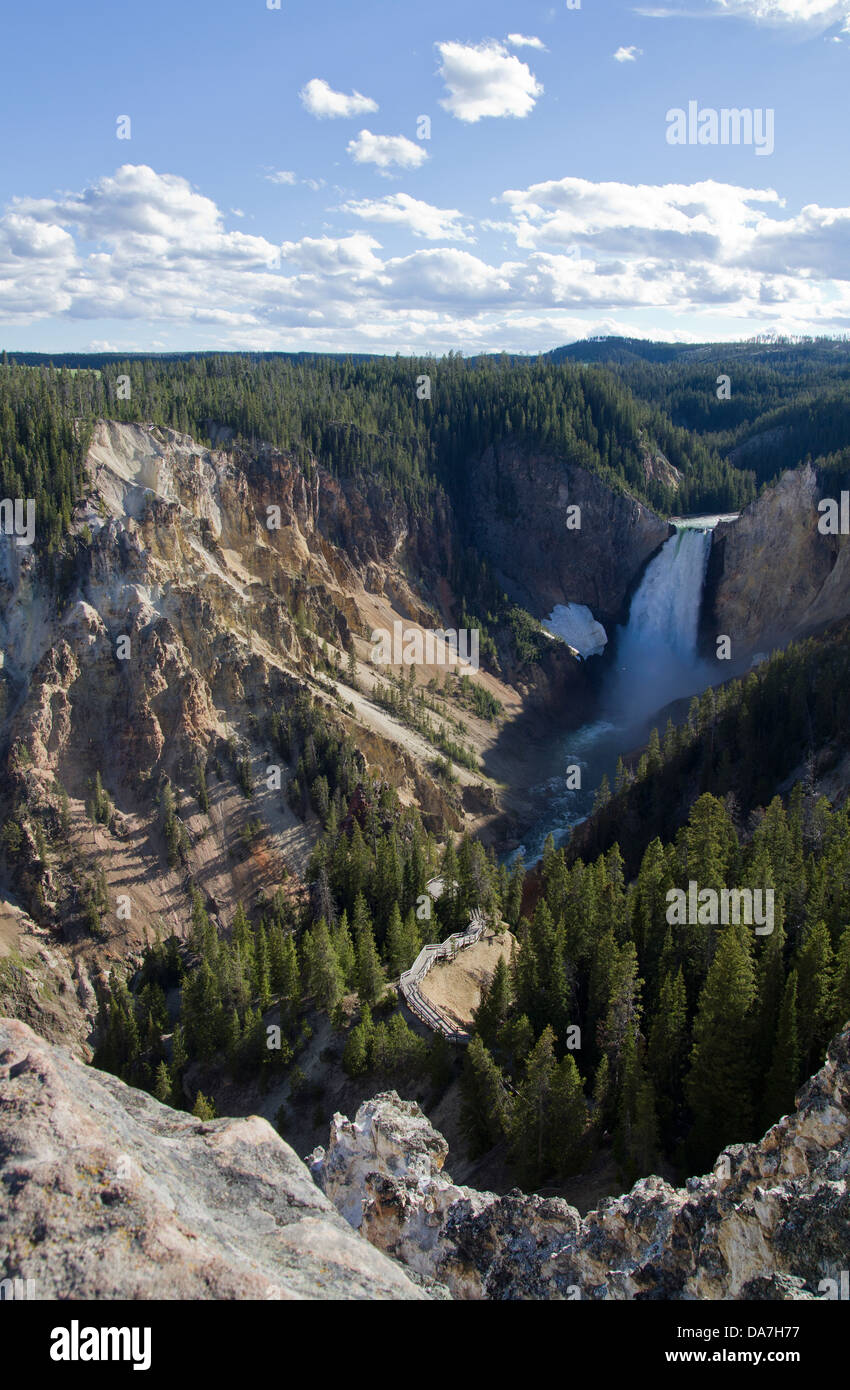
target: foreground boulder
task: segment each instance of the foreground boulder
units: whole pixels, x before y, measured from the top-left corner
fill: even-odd
[[[0,1019],[0,1279],[29,1281],[30,1297],[49,1299],[413,1299],[425,1296],[393,1262],[354,1232],[313,1183],[305,1166],[265,1120],[257,1117],[203,1122],[169,1108],[107,1074],[85,1067],[64,1049],[44,1042],[23,1022]]]
[[[414,1102],[401,1101],[395,1092],[384,1093],[360,1107],[354,1121],[335,1115],[327,1153],[319,1148],[310,1159],[311,1172],[341,1213],[379,1248],[405,1262],[418,1276],[445,1284],[454,1297],[502,1299],[807,1299],[830,1296],[824,1280],[840,1281],[850,1247],[850,1027],[832,1042],[825,1066],[799,1091],[796,1114],[784,1117],[760,1142],[731,1146],[720,1156],[713,1175],[689,1179],[685,1189],[675,1189],[656,1176],[640,1180],[628,1194],[608,1201],[583,1219],[567,1201],[513,1192],[503,1197],[455,1185],[442,1170],[448,1147]]]

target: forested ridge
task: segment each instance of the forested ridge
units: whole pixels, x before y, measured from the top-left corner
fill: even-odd
[[[600,475],[613,489],[627,491],[663,512],[744,505],[755,493],[750,472],[736,468],[627,389],[606,369],[558,365],[544,359],[374,359],[204,355],[186,359],[134,358],[123,362],[94,358],[92,367],[56,368],[8,364],[0,368],[0,439],[7,489],[30,487],[46,520],[50,543],[56,544],[70,481],[80,485],[87,427],[99,417],[152,422],[178,429],[206,443],[223,426],[248,449],[264,442],[292,452],[308,472],[314,458],[338,476],[384,477],[415,511],[428,511],[440,487],[456,502],[463,501],[466,462],[506,436]],[[683,475],[678,492],[647,469],[647,455],[660,450]],[[429,377],[431,399],[418,399],[417,384]],[[82,422],[74,448],[76,420]]]
[[[653,406],[677,427],[694,434],[711,454],[753,472],[758,487],[775,481],[783,470],[839,453],[850,445],[850,341],[835,339],[686,345],[650,344],[621,339],[605,339],[555,351],[553,360],[590,361],[606,367],[638,398]],[[728,377],[728,394],[718,395],[717,382],[721,375]]]
[[[460,507],[468,460],[508,437],[596,473],[618,491],[627,491],[664,514],[740,509],[784,469],[850,448],[850,350],[842,343],[699,345],[685,348],[604,340],[534,358],[499,357],[383,358],[261,354],[206,354],[120,359],[112,355],[72,355],[55,367],[4,353],[0,376],[0,451],[5,495],[36,497],[42,543],[55,548],[66,528],[71,504],[82,485],[82,466],[90,425],[99,417],[152,422],[175,428],[207,443],[223,427],[249,449],[263,442],[292,452],[308,472],[314,458],[338,476],[383,477],[416,513],[430,512],[440,488]],[[663,455],[682,475],[677,489],[646,464],[655,452]],[[723,371],[730,376],[730,399],[717,399],[716,378]],[[417,386],[427,376],[431,399],[418,399]]]

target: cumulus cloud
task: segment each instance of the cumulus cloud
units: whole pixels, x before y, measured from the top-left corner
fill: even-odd
[[[86,188],[51,198],[16,198],[0,217],[0,323],[17,326],[38,320],[67,325],[99,321],[99,336],[121,342],[140,332],[184,346],[299,348],[334,351],[538,350],[589,332],[633,332],[649,322],[656,337],[697,327],[709,338],[716,323],[738,323],[742,335],[770,328],[791,332],[847,332],[850,328],[850,207],[828,208],[810,204],[788,210],[776,190],[716,183],[637,185],[566,178],[505,191],[497,201],[516,241],[516,253],[498,259],[455,246],[423,246],[393,257],[368,231],[303,237],[279,243],[228,228],[220,208],[183,178],[127,164]],[[366,222],[407,227],[425,240],[457,240],[468,232],[459,213],[401,195],[348,202],[343,211]],[[90,342],[96,330],[83,328],[78,341]]]
[[[764,205],[780,205],[778,194],[772,189],[748,189],[709,180],[691,185],[635,185],[616,182],[595,182],[578,178],[566,178],[532,185],[523,190],[507,190],[498,200],[509,205],[515,214],[514,231],[519,246],[532,249],[575,244],[578,239],[610,252],[716,257],[733,255],[752,241],[754,231],[765,218]]]
[[[496,40],[487,40],[476,45],[453,42],[443,42],[436,45],[442,61],[439,70],[449,94],[440,104],[458,119],[468,123],[474,123],[485,117],[525,117],[531,112],[543,88],[526,64]]]
[[[347,118],[363,114],[375,112],[379,109],[375,101],[355,90],[350,95],[334,90],[324,79],[314,78],[305,84],[299,94],[302,104],[309,113],[320,119]]]
[[[386,170],[394,166],[410,169],[419,167],[429,157],[421,144],[416,143],[403,136],[376,135],[364,128],[347,145],[348,154],[358,163],[373,163],[381,170]]]
[[[369,221],[402,227],[419,237],[429,240],[473,241],[471,226],[462,224],[462,213],[455,209],[442,209],[404,193],[397,193],[381,199],[351,200],[341,205],[339,211]]]
[[[642,50],[634,46],[620,46],[613,55],[614,60],[618,62],[631,62],[636,61],[637,57],[642,56]]]
[[[283,258],[304,269],[332,275],[343,273],[347,274],[376,273],[381,271],[384,262],[374,254],[381,244],[366,234],[356,233],[342,238],[326,236],[318,238],[306,237],[297,242],[283,242],[280,249]]]
[[[512,33],[507,36],[507,43],[514,48],[529,47],[546,52],[546,46],[539,37],[533,36],[527,36],[517,33]]]
[[[264,176],[267,180],[277,184],[286,185],[294,185],[297,181],[297,176],[293,171],[281,170],[271,171]]]

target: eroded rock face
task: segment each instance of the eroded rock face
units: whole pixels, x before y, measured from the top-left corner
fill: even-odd
[[[469,493],[476,498],[472,520],[474,542],[488,559],[507,591],[540,618],[546,618],[557,605],[583,603],[606,626],[622,619],[627,598],[648,559],[672,533],[669,524],[635,499],[612,490],[597,476],[544,454],[503,443],[491,447],[470,466]],[[576,504],[581,507],[581,529],[567,529],[567,508]]]
[[[361,1106],[353,1122],[335,1115],[327,1153],[320,1149],[310,1157],[311,1172],[342,1214],[376,1245],[407,1264],[421,1276],[444,1283],[455,1297],[505,1299],[808,1299],[818,1297],[820,1280],[839,1278],[850,1251],[850,1027],[832,1043],[825,1066],[800,1090],[796,1114],[784,1117],[758,1144],[734,1145],[723,1152],[712,1175],[691,1179],[681,1190],[652,1175],[582,1219],[566,1201],[513,1192],[503,1197],[454,1185],[442,1169],[448,1147],[416,1105],[389,1091]]]
[[[257,1117],[202,1122],[169,1108],[111,1076],[80,1065],[66,1050],[48,1045],[20,1021],[0,1020],[0,1279],[32,1280],[36,1299],[415,1299],[427,1296],[391,1260],[353,1232],[311,1180],[306,1167],[266,1121]]]
[[[850,545],[847,537],[820,534],[818,503],[827,494],[811,464],[785,472],[776,486],[767,490],[733,522],[720,523],[715,532],[707,579],[707,607],[712,649],[716,632],[731,635],[734,649],[764,649],[806,635],[821,625],[850,614]]]

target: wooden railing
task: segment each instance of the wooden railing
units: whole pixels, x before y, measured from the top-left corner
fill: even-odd
[[[441,943],[434,943],[424,946],[410,968],[400,976],[399,986],[406,1003],[413,1013],[429,1028],[455,1043],[468,1043],[471,1036],[466,1030],[457,1026],[420,994],[419,985],[438,960],[454,959],[459,951],[474,944],[480,939],[487,927],[486,917],[479,908],[470,912],[470,922],[465,931],[454,934]]]

